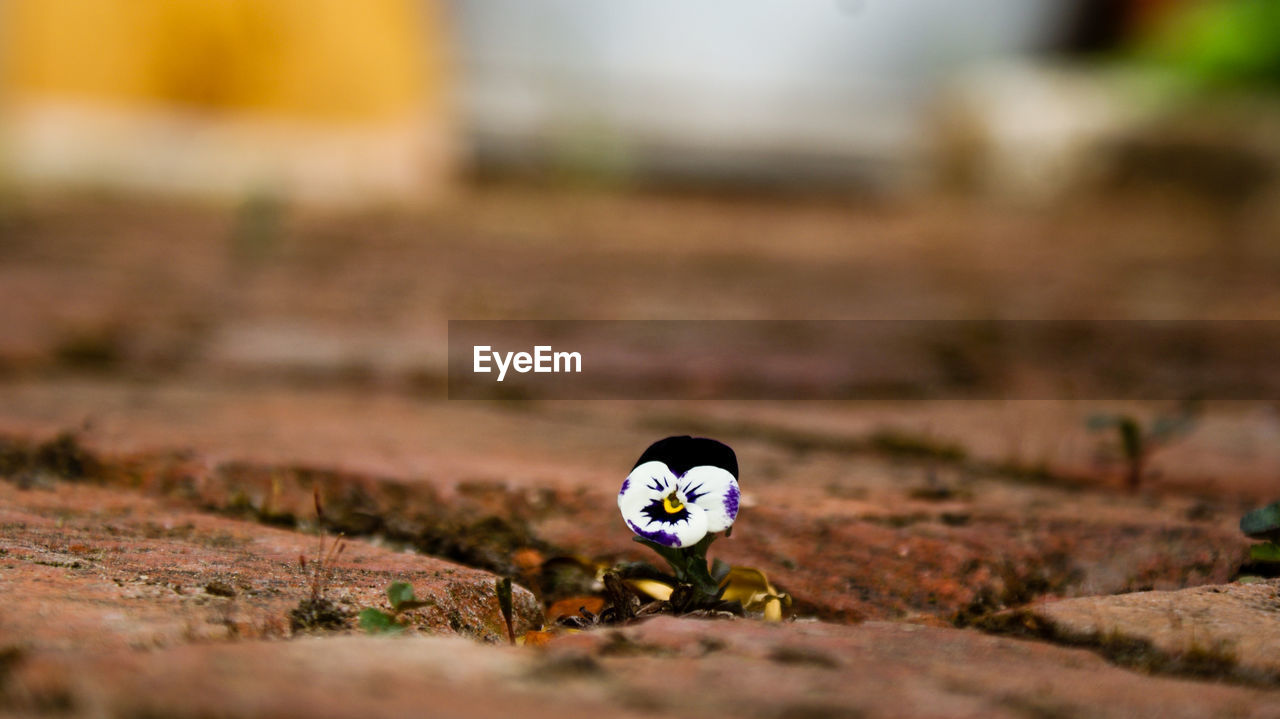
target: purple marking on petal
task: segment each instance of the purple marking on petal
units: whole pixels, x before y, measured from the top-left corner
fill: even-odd
[[[674,534],[659,530],[649,531],[642,530],[635,524],[629,520],[626,520],[628,525],[635,534],[651,541],[670,547],[680,547],[680,539]]]
[[[735,486],[731,485],[728,489],[723,500],[723,504],[727,515],[731,518],[735,518],[738,512],[739,502],[739,489]]]
[[[619,495],[623,494],[628,490],[629,486],[629,477],[625,478],[620,491]]]

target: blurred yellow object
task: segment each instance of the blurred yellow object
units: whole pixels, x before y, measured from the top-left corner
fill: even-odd
[[[724,588],[722,598],[727,601],[738,601],[747,612],[761,612],[765,621],[781,621],[793,602],[788,594],[778,592],[770,583],[763,572],[755,568],[735,566],[729,572],[721,583]],[[664,601],[669,600],[674,588],[670,584],[658,580],[642,578],[632,578],[625,581],[631,588],[653,600]]]
[[[425,0],[215,0],[0,0],[0,39],[10,161],[14,171],[33,180],[104,181],[153,189],[205,189],[214,194],[269,190],[308,199],[335,200],[414,193],[443,179],[449,159],[443,22],[436,3]]]
[[[666,583],[651,579],[629,579],[625,581],[631,588],[652,599],[660,601],[665,601],[669,599],[673,591],[673,587]]]
[[[778,592],[769,582],[765,574],[756,568],[735,566],[730,571],[722,583],[725,588],[722,598],[727,601],[737,601],[749,612],[761,611],[766,621],[781,621],[784,617],[784,612],[791,607],[791,596]]]

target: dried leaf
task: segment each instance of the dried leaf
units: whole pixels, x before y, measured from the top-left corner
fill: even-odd
[[[546,559],[540,551],[530,548],[524,548],[518,550],[513,553],[512,558],[513,563],[523,572],[528,573],[536,571],[545,563]]]
[[[606,572],[603,578],[605,586],[606,600],[612,611],[613,615],[611,619],[616,622],[625,622],[632,619],[641,606],[641,601],[619,576],[613,572]]]
[[[762,612],[767,621],[782,621],[786,609],[790,607],[791,599],[789,595],[779,592],[771,585],[763,572],[755,568],[735,566],[731,568],[723,584],[723,600],[728,601],[737,601],[747,612]]]
[[[763,617],[766,621],[779,622],[783,620],[782,605],[781,597],[771,596],[766,601],[763,612]]]
[[[652,599],[660,601],[666,601],[670,599],[673,589],[673,585],[653,579],[639,578],[625,579],[626,584],[636,591]]]
[[[592,614],[598,614],[604,609],[604,599],[596,596],[580,596],[563,599],[555,602],[547,609],[547,623],[553,623],[562,617],[579,615],[583,609]]]
[[[517,643],[527,647],[539,647],[547,645],[553,637],[552,633],[544,631],[534,630],[529,630],[519,639]]]

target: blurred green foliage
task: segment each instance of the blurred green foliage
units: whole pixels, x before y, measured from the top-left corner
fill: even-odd
[[[1257,540],[1268,540],[1251,545],[1249,559],[1257,565],[1265,565],[1280,566],[1280,500],[1267,506],[1251,511],[1241,518],[1240,529],[1249,538]]]
[[[365,608],[359,613],[358,618],[359,627],[368,634],[399,634],[406,628],[396,620],[394,616],[375,608]]]
[[[1266,542],[1250,546],[1250,559],[1256,562],[1273,562],[1280,563],[1280,546],[1273,542]]]
[[[1175,9],[1138,46],[1140,56],[1168,69],[1184,80],[1202,86],[1225,87],[1263,86],[1275,90],[1280,89],[1280,3],[1275,0],[1192,0]]]
[[[1240,522],[1241,531],[1252,539],[1280,541],[1280,500],[1270,505],[1252,511],[1243,516]]]

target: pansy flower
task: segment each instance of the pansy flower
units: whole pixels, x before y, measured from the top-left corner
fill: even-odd
[[[729,529],[736,518],[739,503],[738,466],[733,449],[713,439],[680,436],[667,438],[654,443],[643,453],[624,482],[618,496],[618,505],[629,528],[639,537],[667,547],[682,548],[697,544],[708,534]]]

